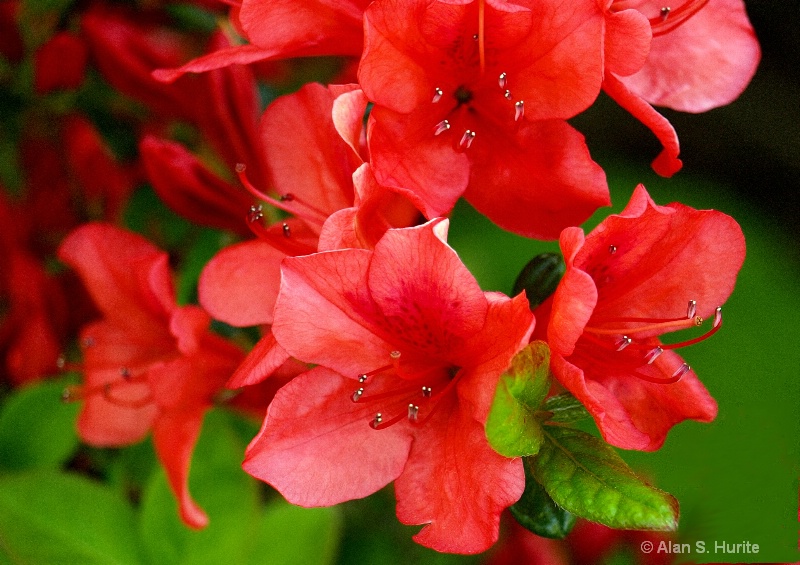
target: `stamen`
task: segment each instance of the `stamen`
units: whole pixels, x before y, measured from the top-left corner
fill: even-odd
[[[696,310],[696,301],[694,300],[690,300],[688,304],[687,313],[687,318],[691,319],[695,316]]]
[[[617,251],[617,247],[614,245],[610,245],[609,248],[609,254],[614,255]]]
[[[449,130],[451,126],[448,120],[444,119],[446,120],[443,120],[437,124],[434,131],[434,135],[437,136],[444,132]]]
[[[374,429],[378,429],[378,428],[382,422],[382,415],[381,413],[377,413],[374,418],[370,425]]]
[[[648,332],[654,330],[667,330],[671,328],[678,329],[683,329],[701,325],[703,320],[700,316],[693,319],[682,318],[677,320],[662,320],[657,323],[647,325],[636,328],[602,328],[586,327],[584,331],[599,335],[614,335],[641,332]],[[614,321],[649,321],[654,319],[617,319]]]
[[[434,95],[432,99],[432,103],[438,103],[441,99],[443,96],[443,92],[441,88],[438,87],[434,89]]]
[[[478,7],[478,41],[480,73],[483,75],[485,71],[486,64],[485,55],[485,0],[479,0]]]
[[[366,382],[368,378],[368,375],[366,374],[362,374],[358,376],[359,383],[363,383],[362,384]]]
[[[676,378],[679,379],[684,375],[691,370],[690,366],[688,364],[684,363],[673,373],[672,378]]]
[[[510,101],[511,99],[512,101],[512,95],[510,91],[511,90],[505,90],[504,95],[505,98]]]
[[[283,224],[282,222],[282,232],[284,237],[289,238],[291,237],[291,229],[288,223],[284,222]]]
[[[407,416],[410,422],[416,422],[418,417],[419,407],[411,402],[408,406],[408,414]]]
[[[355,391],[351,397],[352,402],[358,402],[363,394],[364,393],[364,389],[365,388],[361,387]]]
[[[285,193],[280,196],[281,202],[294,202],[304,207],[323,218],[323,222],[327,219],[328,215],[326,212],[316,207],[303,199],[298,198],[294,193]]]
[[[260,205],[251,205],[249,210],[248,217],[248,221],[251,222],[260,221],[263,217],[263,207]]]
[[[617,344],[617,352],[622,351],[626,348],[632,343],[632,339],[626,335],[621,337],[621,339],[617,341],[616,346]]]
[[[515,121],[519,121],[524,115],[524,101],[520,100],[515,103],[515,118],[514,116]]]
[[[713,326],[715,328],[719,327],[722,323],[722,308],[721,306],[716,308]]]
[[[422,386],[422,396],[426,398],[430,398],[432,394],[432,390],[431,387],[426,386]]]
[[[294,195],[290,194],[283,195],[278,199],[273,198],[256,188],[249,180],[246,175],[246,166],[240,163],[235,166],[235,170],[240,181],[246,190],[256,198],[260,199],[274,207],[289,213],[309,223],[316,224],[321,226],[327,218],[327,214],[307,203],[297,200]],[[262,217],[257,214],[261,211],[260,206],[255,208],[251,206],[249,220],[252,222]],[[300,204],[307,210],[299,209],[294,205],[288,203]]]
[[[396,360],[400,358],[401,356],[401,352],[396,350],[390,352],[390,357],[394,360]]]
[[[462,136],[459,142],[459,148],[464,149],[468,149],[471,145],[476,135],[474,131],[467,129]]]
[[[649,351],[645,356],[645,360],[648,365],[653,363],[664,351],[661,347],[656,347]]]
[[[684,4],[674,9],[669,6],[662,7],[659,11],[659,15],[649,20],[654,37],[660,36],[670,32],[682,25],[708,4],[708,0],[687,0]]]
[[[503,72],[499,74],[498,83],[501,89],[505,89],[507,81],[507,72]]]

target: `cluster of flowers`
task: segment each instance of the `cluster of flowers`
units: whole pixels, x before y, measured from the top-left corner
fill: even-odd
[[[738,223],[722,213],[654,203],[640,185],[622,213],[610,216],[588,235],[578,225],[610,201],[604,171],[591,158],[582,135],[566,122],[592,105],[602,90],[650,128],[664,146],[652,167],[666,177],[681,169],[677,134],[651,104],[697,113],[730,102],[741,93],[754,72],[760,53],[741,0],[685,0],[679,7],[630,0],[245,0],[235,5],[203,55],[179,67],[196,50],[190,38],[166,28],[158,17],[144,17],[98,4],[79,14],[81,34],[58,32],[35,50],[36,91],[79,88],[90,60],[114,88],[147,106],[135,120],[140,141],[136,166],[119,165],[88,119],[69,114],[61,124],[72,171],[32,164],[46,185],[77,178],[87,207],[58,227],[62,233],[90,216],[107,220],[79,226],[58,245],[57,257],[78,274],[100,317],[88,324],[79,318],[82,385],[66,391],[67,398],[84,402],[77,426],[84,441],[97,446],[125,446],[151,434],[187,525],[202,528],[208,519],[187,491],[191,455],[206,409],[230,397],[224,389],[258,389],[263,426],[246,451],[244,469],[299,505],[321,506],[364,497],[394,481],[399,521],[425,525],[414,540],[442,552],[480,553],[497,541],[500,515],[524,494],[523,460],[502,456],[488,443],[484,428],[498,381],[516,354],[535,338],[548,343],[555,380],[587,407],[607,443],[627,449],[658,450],[672,426],[685,419],[711,421],[717,404],[675,350],[716,333],[746,250]],[[37,227],[11,221],[24,202],[0,201],[3,231],[0,287],[10,298],[0,331],[8,373],[17,383],[54,369],[68,330],[52,323],[66,306],[60,292],[47,292],[48,274],[27,249]],[[555,292],[534,309],[524,293],[512,298],[483,290],[446,241],[451,207],[462,196],[499,226],[524,236],[559,240],[567,269]],[[199,277],[199,306],[177,304],[168,255],[142,237],[115,226],[122,204],[140,178],[146,178],[169,206],[197,224],[229,231],[243,239],[214,255]],[[348,58],[337,85],[308,84],[270,104],[259,118],[258,82],[292,68],[271,61],[324,55]],[[233,327],[259,326],[262,336],[249,352],[210,329],[212,318]],[[664,345],[659,335],[704,324],[711,327],[703,336]],[[195,152],[180,142],[169,120],[179,118],[196,126]],[[14,21],[13,2],[4,4],[3,26]]]

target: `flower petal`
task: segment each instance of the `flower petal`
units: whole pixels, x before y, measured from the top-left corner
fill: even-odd
[[[260,239],[237,244],[224,249],[212,258],[203,270],[198,285],[198,294],[200,303],[214,318],[234,326],[243,327],[272,323],[274,307],[280,284],[280,263],[286,255]]]
[[[419,543],[441,552],[472,554],[487,550],[498,538],[500,515],[503,510],[517,501],[523,492],[525,479],[521,460],[504,458],[492,450],[486,439],[483,427],[466,412],[455,405],[455,396],[441,400],[448,405],[438,408],[434,417],[417,431],[403,474],[395,481],[398,519],[405,524],[427,524],[413,539]]]
[[[403,470],[411,444],[411,435],[405,426],[397,425],[381,430],[373,430],[369,424],[374,414],[374,407],[353,403],[351,397],[354,390],[354,381],[323,368],[318,367],[293,379],[276,394],[260,432],[248,447],[243,467],[245,471],[275,487],[289,502],[303,506],[327,506],[372,494],[395,479]],[[393,383],[390,379],[374,383],[378,388],[381,382]]]

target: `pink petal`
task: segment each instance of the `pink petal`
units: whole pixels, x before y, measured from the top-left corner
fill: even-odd
[[[743,0],[712,0],[683,24],[666,34],[653,38],[650,55],[644,68],[636,74],[622,79],[626,87],[651,104],[688,112],[703,112],[730,103],[740,95],[753,76],[761,56],[759,45],[745,11]],[[651,0],[642,10],[648,9],[655,14],[662,4]]]
[[[199,301],[214,318],[234,326],[243,327],[272,323],[274,307],[280,283],[280,263],[286,255],[260,239],[234,245],[222,250],[206,265],[201,275],[198,286]]]
[[[400,424],[381,430],[374,430],[369,425],[374,415],[374,407],[351,402],[356,381],[319,367],[294,378],[276,394],[260,432],[248,447],[243,467],[245,471],[275,487],[290,502],[303,506],[327,506],[372,494],[395,479],[403,470],[411,444],[411,435],[406,426]]]

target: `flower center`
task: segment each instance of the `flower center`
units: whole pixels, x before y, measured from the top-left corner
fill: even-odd
[[[434,415],[441,402],[454,388],[460,377],[459,367],[435,364],[417,365],[412,367],[413,363],[401,364],[401,351],[391,351],[390,356],[391,362],[384,366],[362,374],[357,377],[360,385],[352,394],[350,398],[355,403],[376,405],[376,413],[369,425],[376,430],[384,429],[405,420],[415,425],[423,425]],[[381,392],[369,393],[371,387],[377,387]],[[384,379],[394,379],[389,382]]]

